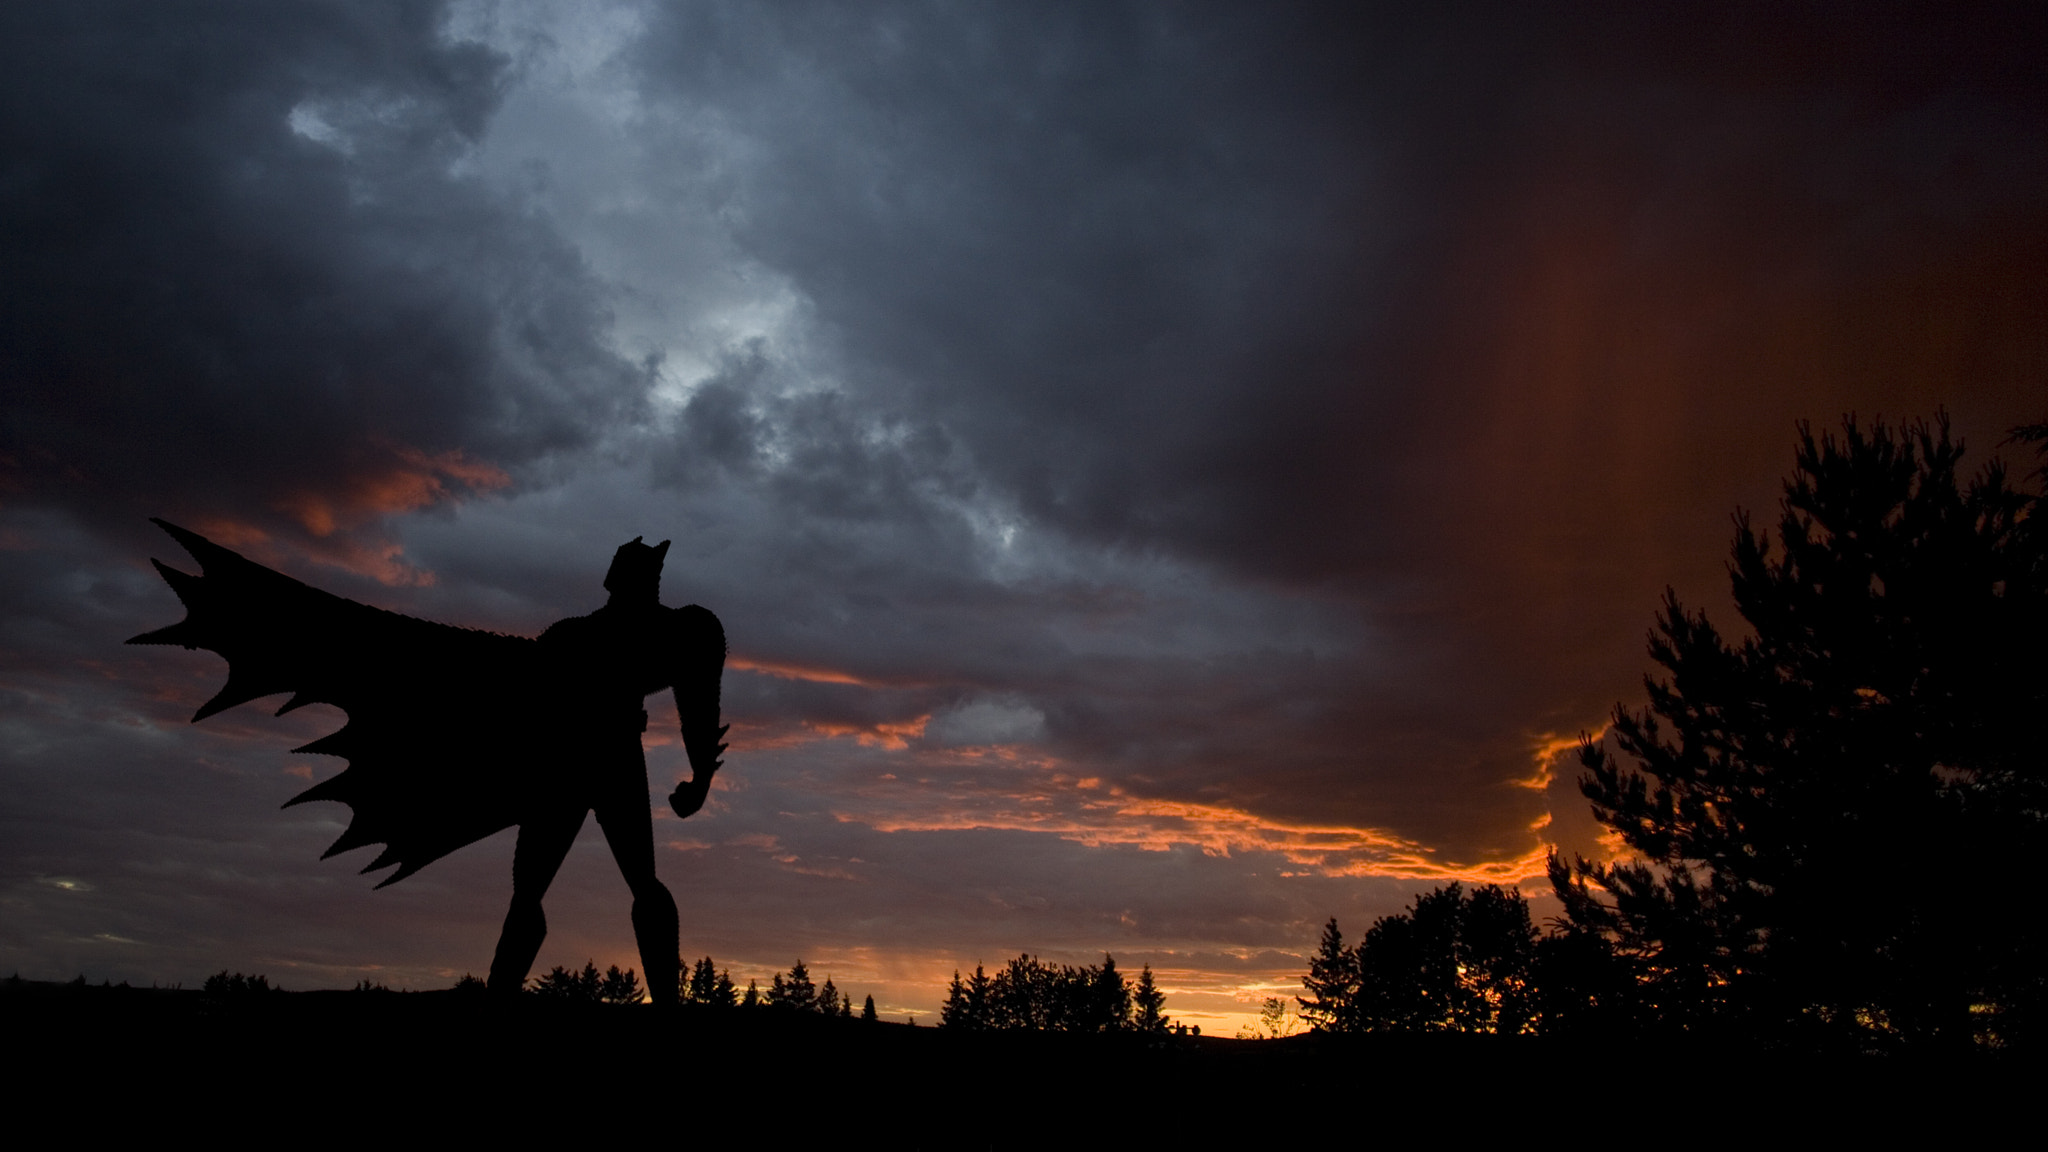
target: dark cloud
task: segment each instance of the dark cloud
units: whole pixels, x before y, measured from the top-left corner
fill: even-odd
[[[478,45],[441,38],[435,6],[405,3],[268,6],[94,3],[8,9],[0,66],[0,241],[10,253],[0,283],[7,333],[0,360],[9,398],[0,442],[12,486],[98,517],[138,523],[144,513],[231,517],[325,534],[434,502],[434,494],[503,483],[483,473],[588,441],[594,429],[636,409],[640,371],[605,350],[601,298],[571,247],[461,173],[463,155],[487,123],[506,79],[505,61]]]
[[[1149,762],[1160,787],[1213,786],[1295,812],[1312,808],[1479,849],[1527,822],[1540,798],[1499,785],[1528,771],[1537,739],[1591,725],[1630,685],[1656,589],[1668,580],[1717,590],[1724,520],[1736,502],[1769,504],[1794,422],[1856,408],[1925,414],[1945,404],[1982,439],[2021,417],[2039,384],[2040,218],[2048,172],[2024,10],[1966,16],[1915,9],[1854,21],[1825,6],[1740,7],[1711,13],[1491,5],[1426,16],[1394,9],[1310,13],[1136,5],[947,8],[669,7],[640,40],[636,61],[651,99],[745,139],[726,191],[744,249],[803,288],[858,406],[835,400],[847,428],[901,418],[929,428],[1025,521],[1083,547],[1159,550],[1249,581],[1350,600],[1379,627],[1394,658],[1276,672],[1272,661],[1089,674],[1083,661],[1033,662],[1025,678],[1061,667],[1051,729],[1072,753]],[[781,484],[876,496],[904,516],[929,462],[871,452],[778,460]],[[803,425],[714,381],[685,414],[686,451],[719,460],[732,433]],[[1231,724],[1173,754],[1190,722],[1176,709],[1193,694]],[[1904,326],[1930,308],[1965,327],[1945,343]],[[1226,730],[1289,733],[1269,756]]]

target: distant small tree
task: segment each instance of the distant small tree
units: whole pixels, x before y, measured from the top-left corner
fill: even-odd
[[[536,980],[533,991],[544,998],[579,1003],[601,1003],[603,998],[603,977],[596,968],[593,961],[587,961],[585,967],[578,973],[558,965]]]
[[[689,967],[689,977],[684,989],[684,1000],[689,1003],[708,1006],[715,1004],[717,997],[717,976],[711,956],[704,956]]]
[[[761,1007],[764,1003],[764,998],[755,980],[750,978],[749,983],[740,1001],[740,1006],[744,1008],[754,1008]]]
[[[238,972],[230,974],[225,970],[207,978],[203,985],[203,992],[208,996],[225,997],[267,993],[274,990],[264,975],[245,975]],[[83,987],[82,975],[76,983]]]
[[[1296,1023],[1295,1007],[1288,998],[1270,997],[1263,1000],[1259,1016],[1259,1028],[1263,1038],[1276,1039],[1285,1037],[1292,1031]]]
[[[532,993],[545,999],[566,1000],[575,1000],[578,986],[575,973],[558,964],[539,976],[533,978]]]
[[[956,970],[941,1010],[941,1026],[960,1030],[1119,1031],[1133,1027],[1134,1000],[1131,986],[1107,954],[1102,965],[1073,966],[1049,964],[1027,954],[1010,961],[992,977],[978,964],[972,977],[964,979]]]
[[[1136,1031],[1151,1034],[1164,1034],[1168,1029],[1168,1021],[1163,1012],[1165,996],[1157,987],[1148,964],[1142,967],[1132,999],[1134,1007],[1133,1026]]]
[[[687,1003],[718,1008],[730,1008],[739,1004],[741,997],[728,971],[716,969],[712,957],[706,956],[688,966],[689,976],[682,991],[683,998]]]
[[[839,1015],[840,995],[830,975],[819,990],[815,1009],[825,1016]]]
[[[487,991],[487,985],[485,981],[469,973],[465,973],[453,987],[453,991],[467,995],[479,994]]]
[[[770,1006],[808,1012],[818,1010],[818,990],[810,978],[806,964],[800,958],[787,974],[775,974],[767,996]]]
[[[853,1014],[850,995],[842,995],[839,1000],[839,1009],[837,1015],[843,1019],[851,1019]]]
[[[635,971],[631,968],[622,971],[616,964],[610,966],[600,982],[599,999],[604,1003],[617,1005],[636,1004],[641,1001],[642,991]]]
[[[993,978],[991,988],[991,1021],[995,1028],[1019,1030],[1047,1030],[1052,1027],[1057,1004],[1059,975],[1056,969],[1027,954],[1011,960]]]
[[[878,1016],[876,1006],[872,995],[867,995],[865,1000],[860,1019],[867,1022],[878,1021]]]

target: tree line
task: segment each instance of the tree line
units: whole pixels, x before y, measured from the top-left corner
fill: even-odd
[[[1534,930],[1520,892],[1494,886],[1437,888],[1347,946],[1332,919],[1303,980],[1302,1015],[1319,1031],[1459,1031],[1611,1034],[1689,1033],[1801,1048],[2017,1047],[2038,1043],[2048,990],[2048,916],[2029,872],[2048,844],[2048,527],[2040,468],[2015,481],[1997,461],[1966,475],[1946,420],[1900,428],[1849,421],[1838,438],[1803,427],[1773,536],[1739,514],[1730,567],[1734,603],[1749,629],[1732,640],[1668,590],[1650,638],[1645,708],[1617,707],[1605,738],[1581,740],[1579,789],[1626,851],[1609,863],[1552,855],[1547,872],[1564,912],[1546,933]],[[2014,440],[2048,451],[2048,424],[2015,429]]]
[[[679,965],[689,973],[678,992],[681,1003],[709,1009],[775,1009],[846,1018],[856,1015],[851,996],[839,990],[829,975],[821,987],[812,980],[807,964],[799,959],[787,973],[776,973],[765,991],[751,978],[745,991],[738,989],[728,970],[718,968],[710,956]],[[580,972],[558,966],[531,981],[530,993],[548,999],[591,1004],[638,1004],[646,999],[634,969],[613,965],[602,975],[589,960]],[[878,1019],[873,997],[868,995],[858,1017],[870,1021]],[[466,975],[456,988],[483,987],[482,981]]]
[[[956,969],[941,1011],[941,1026],[966,1031],[1034,1030],[1039,1031],[1166,1033],[1170,1024],[1163,1011],[1164,997],[1146,964],[1134,984],[1116,968],[1114,958],[1106,953],[1100,965],[1075,966],[1045,963],[1028,954],[1010,960],[991,977],[980,964],[965,980]]]

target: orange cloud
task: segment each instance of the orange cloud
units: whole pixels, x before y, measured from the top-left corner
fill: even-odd
[[[365,542],[342,534],[306,543],[282,540],[258,526],[243,521],[214,517],[193,519],[192,528],[222,546],[232,548],[261,563],[277,568],[289,567],[293,561],[306,560],[366,576],[391,587],[434,585],[435,573],[415,566],[402,559],[402,547],[394,541],[381,539]]]
[[[731,670],[745,671],[785,679],[854,685],[862,685],[866,682],[851,674],[829,669],[759,660],[735,655],[728,658],[726,667]]]
[[[294,559],[305,559],[372,578],[388,586],[432,586],[435,574],[404,561],[400,544],[382,537],[360,538],[355,531],[381,518],[509,486],[511,477],[493,464],[467,459],[460,449],[433,454],[405,445],[378,445],[384,457],[346,479],[335,492],[300,490],[276,499],[271,506],[290,517],[313,538],[310,542],[286,541],[254,523],[223,517],[201,517],[190,521],[193,528],[219,544],[241,551],[262,563],[281,568]]]
[[[512,480],[503,470],[484,462],[468,460],[459,448],[431,455],[408,445],[387,445],[388,458],[348,476],[339,492],[297,491],[278,500],[274,506],[292,516],[313,536],[325,538],[344,528],[355,526],[379,517],[407,512],[458,497],[454,484],[470,492],[487,492],[507,487]]]
[[[1596,742],[1603,738],[1608,726],[1603,724],[1584,736],[1561,737],[1553,733],[1546,733],[1536,739],[1532,749],[1535,770],[1530,777],[1513,779],[1509,782],[1515,786],[1541,792],[1545,790],[1556,780],[1558,766],[1563,757],[1576,753],[1584,737]]]
[[[891,750],[905,750],[910,740],[922,737],[930,717],[925,715],[908,721],[897,723],[880,723],[870,726],[845,725],[826,723],[805,722],[807,728],[825,738],[852,738],[862,746],[883,748]]]
[[[741,655],[728,656],[726,666],[728,670],[747,672],[783,679],[873,687],[918,687],[919,681],[873,679],[830,668],[753,658]]]
[[[1380,829],[1274,820],[1233,806],[1135,797],[1119,787],[1065,774],[1050,760],[1029,758],[1019,750],[1006,748],[1008,765],[1030,769],[1020,777],[1010,770],[998,781],[961,780],[948,788],[929,777],[905,782],[878,782],[860,798],[874,804],[847,805],[833,814],[842,821],[863,823],[882,832],[992,829],[1047,833],[1091,847],[1125,846],[1154,852],[1189,847],[1220,858],[1243,853],[1271,853],[1299,869],[1286,874],[1511,884],[1543,876],[1549,845],[1539,841],[1514,858],[1485,861],[1445,861],[1429,846]],[[981,757],[944,753],[941,758],[962,767]]]

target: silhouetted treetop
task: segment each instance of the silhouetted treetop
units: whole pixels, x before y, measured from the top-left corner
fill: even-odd
[[[1091,1032],[1124,1031],[1133,1027],[1134,999],[1127,979],[1116,969],[1113,957],[1105,955],[1102,965],[1072,966],[1047,964],[1028,954],[1012,959],[991,978],[978,964],[972,977],[964,981],[956,970],[941,1012],[941,1026],[968,1031],[997,1030],[1075,1031]],[[1149,966],[1143,977],[1150,987]]]
[[[1315,1030],[1327,1032],[1426,1032],[1443,1031],[1521,1033],[1535,1027],[1531,969],[1537,937],[1519,890],[1483,884],[1468,893],[1456,882],[1417,897],[1406,912],[1378,918],[1355,948],[1346,948],[1335,918],[1327,923],[1303,983],[1307,995],[1298,999],[1303,1019]]]
[[[1608,740],[1583,743],[1581,789],[1629,853],[1616,864],[1552,861],[1552,877],[1573,928],[1609,941],[1633,964],[1643,1009],[1672,1027],[1736,1021],[1755,1031],[1809,1030],[1869,1043],[2006,1034],[2038,1001],[2043,919],[1990,878],[2026,875],[2041,852],[2048,790],[2039,719],[2048,712],[2048,560],[2039,487],[2014,486],[1997,461],[1966,477],[1945,420],[1898,429],[1846,420],[1838,437],[1803,428],[1774,535],[1739,515],[1730,568],[1734,602],[1752,632],[1733,641],[1669,591],[1649,643],[1662,675],[1646,678],[1647,708],[1616,708]]]

